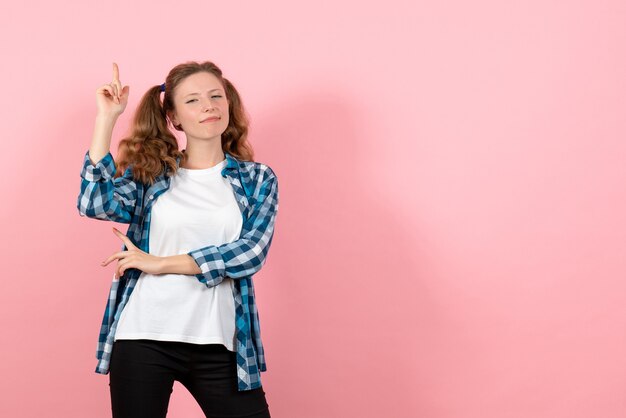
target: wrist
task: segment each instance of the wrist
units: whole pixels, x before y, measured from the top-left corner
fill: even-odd
[[[111,123],[115,123],[120,115],[120,114],[109,112],[98,112],[96,115],[96,121],[99,122]]]
[[[168,257],[156,257],[158,258],[157,263],[157,274],[163,274],[167,273],[168,267],[168,263],[169,264],[167,260]]]

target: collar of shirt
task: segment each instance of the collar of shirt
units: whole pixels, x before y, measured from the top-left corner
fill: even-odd
[[[237,170],[239,166],[239,160],[228,152],[224,152],[227,163],[226,165],[222,171],[222,175],[233,172],[237,171]],[[177,158],[176,156],[176,161],[177,167],[180,167],[180,161],[182,157],[178,156]]]

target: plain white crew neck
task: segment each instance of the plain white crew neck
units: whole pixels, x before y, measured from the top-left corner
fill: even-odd
[[[203,176],[210,175],[214,173],[219,172],[225,167],[227,163],[226,159],[222,160],[222,161],[211,167],[203,169],[191,169],[179,167],[180,172],[191,177]]]

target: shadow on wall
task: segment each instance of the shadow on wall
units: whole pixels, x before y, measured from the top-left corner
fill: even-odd
[[[289,392],[267,395],[281,400],[273,404],[273,412],[280,416],[292,416],[289,412],[300,411],[298,417],[411,417],[420,412],[420,398],[428,395],[419,389],[427,384],[420,375],[421,365],[430,360],[419,353],[426,340],[423,331],[437,314],[419,277],[429,260],[416,247],[394,210],[401,202],[383,201],[359,176],[358,167],[371,165],[373,170],[394,170],[371,162],[376,155],[361,155],[360,146],[364,141],[376,141],[384,148],[386,139],[375,137],[360,125],[374,116],[358,114],[360,106],[350,103],[350,97],[338,97],[339,86],[332,86],[332,94],[321,91],[311,95],[294,96],[268,114],[256,114],[251,120],[251,140],[258,151],[260,143],[280,180],[280,212],[271,262],[277,283],[267,284],[267,290],[278,303],[270,308],[260,302],[259,313],[261,318],[267,318],[261,332],[271,327],[274,340],[290,344],[274,344],[267,354],[268,369],[273,371],[272,381]],[[277,256],[287,251],[290,257]]]

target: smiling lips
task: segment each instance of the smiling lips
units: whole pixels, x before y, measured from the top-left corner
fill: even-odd
[[[201,122],[201,123],[210,122],[214,122],[219,120],[220,118],[216,116],[212,117],[210,117],[202,121]]]

